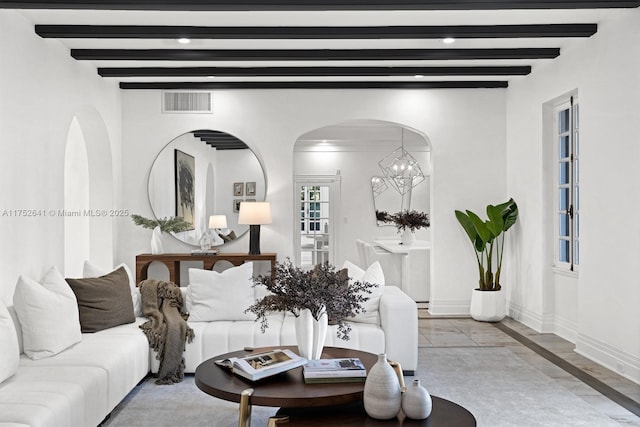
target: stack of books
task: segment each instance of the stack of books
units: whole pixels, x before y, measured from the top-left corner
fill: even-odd
[[[336,359],[329,359],[309,360],[303,367],[304,383],[325,383],[348,382],[364,382],[366,379],[367,371],[360,358],[340,358]]]
[[[219,252],[215,249],[209,249],[203,250],[201,249],[191,250],[191,255],[197,256],[210,255],[217,255],[218,253]]]
[[[251,354],[241,357],[237,357],[214,361],[218,365],[232,370],[233,373],[251,381],[256,381],[282,373],[303,365],[307,362],[307,359],[301,357],[287,349],[276,349],[268,352]]]

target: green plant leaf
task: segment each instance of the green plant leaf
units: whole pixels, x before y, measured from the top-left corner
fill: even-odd
[[[466,211],[466,212],[470,219],[476,231],[478,236],[481,238],[485,245],[489,243],[493,240],[493,236],[486,223],[476,214],[469,210]]]
[[[518,208],[516,203],[512,197],[506,202],[505,202],[495,206],[500,210],[504,223],[503,226],[503,231],[507,231],[512,226],[516,223],[518,216]]]
[[[489,217],[489,221],[487,222],[487,226],[493,235],[494,238],[498,237],[503,231],[504,226],[504,222],[502,214],[499,208],[492,205],[488,205],[486,209],[487,215]]]
[[[456,217],[463,228],[467,234],[471,242],[475,245],[478,235],[474,226],[471,220],[467,214],[458,210],[455,210]]]

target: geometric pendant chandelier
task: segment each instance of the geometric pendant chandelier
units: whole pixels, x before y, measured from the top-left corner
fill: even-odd
[[[402,129],[402,145],[379,162],[379,165],[387,181],[402,195],[404,195],[421,182],[426,179],[416,159],[409,154],[403,147],[404,129]]]

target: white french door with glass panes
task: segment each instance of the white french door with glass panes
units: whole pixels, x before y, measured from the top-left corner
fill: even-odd
[[[556,266],[565,268],[571,271],[576,271],[579,264],[579,110],[577,100],[573,96],[570,101],[557,107],[555,117],[555,130],[558,149],[557,160],[558,164],[556,177],[557,193],[556,215],[557,221],[556,226],[557,240]]]
[[[304,269],[310,269],[314,266],[326,262],[335,264],[336,255],[335,238],[337,231],[337,220],[339,216],[340,186],[340,176],[335,174],[330,176],[296,176],[294,214],[298,218],[294,235],[296,260],[296,265]]]

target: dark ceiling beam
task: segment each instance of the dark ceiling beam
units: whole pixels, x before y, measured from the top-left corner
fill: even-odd
[[[83,9],[106,10],[126,10],[209,11],[243,11],[247,10],[272,11],[297,10],[303,11],[314,10],[488,10],[511,9],[580,9],[603,8],[634,8],[640,6],[640,1],[622,0],[432,0],[274,0],[267,1],[263,0],[105,0],[101,1],[95,0],[88,1],[74,0],[38,0],[4,1],[0,0],[0,8],[37,9]]]
[[[467,89],[490,88],[505,88],[509,85],[507,81],[436,81],[414,82],[326,82],[313,81],[313,82],[196,82],[123,82],[119,83],[120,89],[173,90],[187,89],[208,90],[249,89],[376,89]]]
[[[231,61],[288,60],[292,61],[300,60],[449,60],[496,59],[531,59],[554,58],[560,55],[560,48],[497,48],[495,49],[259,49],[230,50],[219,49],[215,50],[193,49],[71,49],[71,56],[79,60],[121,60],[142,61],[146,60],[167,61]]]
[[[528,75],[531,71],[531,66],[452,66],[430,67],[319,67],[312,67],[152,67],[98,68],[98,74],[103,77],[267,77],[281,76],[285,77],[298,76],[412,76],[416,75],[435,76],[506,75]]]
[[[448,37],[464,38],[509,38],[542,37],[589,37],[597,32],[597,24],[540,24],[536,25],[504,25],[398,26],[348,27],[210,27],[184,26],[129,26],[107,25],[35,25],[35,32],[43,38],[80,38],[103,39],[129,38],[136,39],[175,39],[179,38],[202,39],[376,39],[380,38],[393,39],[405,38],[412,39],[436,39]]]

